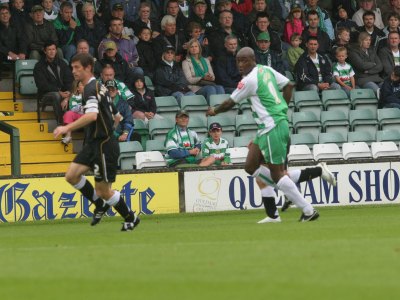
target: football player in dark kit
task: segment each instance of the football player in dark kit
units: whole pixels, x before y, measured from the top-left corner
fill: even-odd
[[[85,86],[83,91],[82,104],[84,108],[84,115],[79,119],[65,126],[59,126],[54,131],[54,137],[56,138],[68,132],[81,128],[85,128],[85,142],[82,151],[78,153],[69,167],[65,175],[66,181],[77,189],[90,201],[95,205],[93,219],[90,225],[95,225],[100,222],[101,218],[111,206],[125,219],[121,231],[131,231],[138,225],[140,221],[137,215],[129,209],[119,192],[112,189],[112,183],[115,182],[117,169],[117,161],[119,154],[119,147],[118,142],[113,135],[114,119],[113,114],[118,114],[114,107],[105,87],[97,82],[93,74],[94,60],[90,55],[81,53],[74,56],[71,61],[72,71],[74,78],[82,82]],[[84,176],[89,170],[93,170],[95,181],[95,189],[92,185]]]

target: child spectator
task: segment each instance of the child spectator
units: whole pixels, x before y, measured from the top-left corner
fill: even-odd
[[[141,119],[147,123],[150,119],[157,118],[163,118],[155,113],[157,108],[153,91],[149,90],[146,86],[144,76],[138,75],[134,80],[133,93],[134,97],[128,100],[128,104],[129,104],[132,110],[134,120],[135,119]]]
[[[347,49],[344,47],[338,47],[336,50],[336,56],[337,62],[333,66],[333,75],[336,81],[346,93],[350,97],[350,90],[356,88],[354,76],[355,74],[353,69],[351,65],[346,62],[347,54]]]
[[[210,61],[212,61],[212,57],[209,53],[209,44],[208,40],[205,36],[204,32],[200,24],[196,22],[190,22],[188,25],[188,34],[191,40],[192,39],[197,39],[200,44],[202,48],[202,55],[203,57],[207,57]]]
[[[348,28],[351,39],[352,42],[356,42],[357,37],[358,35],[358,31],[357,29],[358,25],[353,20],[348,17],[348,13],[344,7],[339,5],[338,9],[338,13],[339,19],[336,24],[335,27],[335,31],[339,36],[339,31],[341,27]]]
[[[75,81],[73,84],[72,92],[71,96],[69,100],[69,107],[68,111],[66,111],[63,117],[64,126],[65,125],[69,124],[80,118],[83,114],[82,99],[82,95],[84,87],[83,83],[80,81]],[[66,145],[70,143],[71,143],[72,139],[71,132],[69,132],[62,138],[61,142]]]
[[[400,21],[400,16],[395,12],[391,13],[390,13],[387,19],[387,22],[388,26],[384,27],[383,32],[385,33],[386,37],[388,36],[389,32],[396,31],[400,33],[399,29]]]
[[[302,36],[297,33],[293,33],[290,39],[291,46],[288,50],[287,53],[289,64],[289,68],[292,73],[296,64],[300,56],[304,53],[304,49],[301,48],[300,45],[302,42]]]
[[[153,49],[151,38],[152,34],[150,28],[144,27],[139,30],[138,34],[139,40],[138,44],[136,46],[138,53],[139,57],[138,66],[142,68],[144,72],[144,75],[150,77],[152,80],[157,65],[154,54]]]
[[[351,37],[350,36],[350,30],[346,27],[339,27],[337,31],[337,38],[334,42],[332,46],[332,50],[331,55],[332,61],[336,61],[336,49],[340,47],[344,47],[348,49]]]
[[[13,0],[11,10],[11,23],[17,26],[21,26],[21,28],[23,28],[28,20],[29,20],[29,16],[28,12],[24,9],[24,0]]]
[[[44,10],[44,19],[52,22],[57,18],[58,14],[56,11],[54,7],[54,0],[43,0],[41,4],[43,6]]]
[[[209,136],[202,144],[202,156],[203,158],[199,165],[200,166],[206,166],[217,165],[217,166],[230,164],[230,156],[228,151],[229,145],[227,140],[221,137],[222,133],[222,127],[219,123],[215,122],[210,124],[209,131]]]
[[[285,42],[290,43],[291,41],[291,37],[293,33],[297,33],[301,35],[305,27],[305,18],[304,13],[300,7],[299,5],[294,5],[290,12],[286,21],[284,30],[284,34],[283,38]]]

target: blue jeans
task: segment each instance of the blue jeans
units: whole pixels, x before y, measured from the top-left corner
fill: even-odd
[[[72,45],[66,45],[61,48],[63,52],[64,58],[69,62],[70,62],[72,57],[76,54],[76,46],[71,44]]]
[[[177,91],[179,92],[175,92],[170,95],[174,96],[176,98],[179,105],[180,107],[181,105],[181,98],[184,96],[191,96],[196,94],[191,91],[185,93],[181,92]]]
[[[195,93],[198,95],[203,95],[206,99],[208,104],[210,104],[210,97],[211,95],[220,94],[224,94],[225,92],[224,88],[222,86],[218,85],[207,85],[202,87]]]
[[[378,84],[374,82],[368,82],[366,83],[362,85],[361,84],[361,88],[368,88],[373,90],[376,96],[377,94],[377,90],[381,87],[382,83],[378,83]]]

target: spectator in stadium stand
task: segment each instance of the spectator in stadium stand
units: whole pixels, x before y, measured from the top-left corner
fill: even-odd
[[[233,19],[233,27],[235,32],[240,32],[241,34],[245,34],[249,28],[250,24],[248,17],[232,9],[232,4],[231,0],[216,0],[216,8],[215,15],[218,17],[222,11],[229,11],[232,13]],[[221,21],[219,18],[219,22],[221,25]]]
[[[90,49],[90,55],[97,57],[97,50],[102,39],[106,35],[107,31],[105,25],[102,20],[96,17],[95,10],[93,5],[89,3],[85,3],[82,8],[82,11],[84,18],[80,26],[76,30],[76,40],[78,41],[84,39],[89,43]]]
[[[175,50],[175,61],[179,63],[183,59],[186,52],[187,46],[185,36],[183,32],[177,31],[176,24],[176,19],[169,15],[163,17],[161,23],[161,27],[162,31],[160,35],[157,36],[157,38],[153,39],[153,48],[155,56],[156,61],[160,64],[161,60],[164,48],[168,45],[172,46]]]
[[[44,52],[45,56],[41,58],[34,68],[33,72],[35,83],[38,89],[38,95],[39,99],[42,99],[42,109],[46,105],[52,105],[54,110],[55,117],[58,125],[63,125],[63,110],[68,109],[68,102],[70,95],[70,91],[72,87],[73,77],[71,70],[64,60],[57,57],[57,50],[55,42],[49,42],[44,45]]]
[[[252,0],[237,0],[232,2],[232,7],[234,10],[247,16],[251,11],[252,9]]]
[[[265,32],[269,34],[271,40],[271,44],[270,48],[280,54],[282,53],[282,42],[278,34],[269,28],[270,23],[269,20],[269,16],[265,12],[261,12],[257,14],[256,20],[250,27],[248,34],[248,43],[251,48],[256,49],[257,45],[257,37],[261,32]]]
[[[362,88],[369,88],[373,89],[376,95],[378,89],[384,80],[379,76],[383,69],[382,63],[377,55],[375,49],[371,45],[371,36],[366,32],[360,32],[358,40],[359,42],[358,47],[355,47],[350,51],[348,60],[353,67],[357,84],[359,86]]]
[[[349,16],[346,10],[343,6],[338,6],[338,20],[335,26],[335,32],[338,37],[339,31],[342,28],[347,28],[349,31],[349,39],[352,43],[357,41],[358,33],[358,26]]]
[[[339,47],[345,47],[348,51],[349,53],[350,49],[350,40],[351,38],[349,29],[345,27],[341,27],[337,30],[336,35],[337,33],[337,38],[333,43],[330,56],[332,62],[336,62],[336,49]]]
[[[278,32],[283,32],[282,11],[281,5],[277,2],[279,1],[271,1],[263,0],[253,0],[253,8],[251,12],[247,15],[247,17],[250,23],[253,23],[256,19],[257,13],[259,12],[263,12],[267,13],[270,17],[270,26],[272,30]]]
[[[238,70],[236,62],[236,57],[238,45],[237,38],[234,36],[230,35],[225,38],[224,42],[225,50],[222,56],[216,58],[214,62],[214,71],[216,78],[216,83],[223,86],[226,93],[232,93],[236,89],[237,85],[242,78]]]
[[[383,67],[382,77],[385,78],[389,76],[392,72],[395,66],[399,66],[400,64],[400,54],[399,49],[400,37],[399,32],[395,31],[390,33],[389,34],[387,41],[387,46],[382,48],[379,52],[378,55],[382,63]]]
[[[160,119],[164,118],[160,115],[156,114],[157,107],[154,94],[152,90],[148,89],[146,85],[144,76],[139,75],[134,78],[133,92],[134,96],[128,102],[131,108],[133,115],[133,119],[140,119],[147,123],[151,119]]]
[[[299,5],[302,10],[304,11],[305,6],[304,5],[304,1],[302,0],[277,0],[278,4],[279,3],[281,10],[281,14],[278,16],[281,16],[281,18],[284,22],[286,20],[291,10],[292,6],[297,5]],[[269,0],[268,3],[272,2],[274,1]]]
[[[160,25],[158,20],[150,18],[151,11],[151,7],[149,3],[143,1],[140,5],[139,13],[139,17],[133,24],[134,34],[138,35],[141,28],[146,27],[152,30],[152,38],[155,38],[160,34],[161,30]]]
[[[400,66],[396,66],[388,77],[384,81],[381,88],[380,93],[380,98],[378,104],[379,108],[400,108]]]
[[[59,13],[55,11],[54,4],[54,0],[43,0],[41,4],[43,6],[44,10],[44,19],[49,21],[53,21],[57,18],[58,14]]]
[[[190,89],[187,81],[185,77],[182,69],[179,64],[175,60],[175,50],[173,46],[169,45],[166,45],[163,51],[161,63],[157,67],[154,78],[155,90],[157,96],[174,96],[177,100],[177,101],[180,106],[181,98],[185,95],[195,95]]]
[[[0,61],[14,61],[20,59],[25,59],[27,52],[27,48],[26,39],[22,30],[22,28],[10,23],[11,14],[9,8],[5,6],[0,6]]]
[[[230,155],[229,151],[227,151],[229,148],[229,144],[227,140],[222,137],[222,126],[217,122],[215,122],[210,124],[209,128],[208,137],[202,144],[202,160],[199,166],[212,166],[210,165],[225,166],[231,164]]]
[[[100,59],[95,62],[94,71],[95,76],[98,77],[105,66],[110,65],[114,68],[115,72],[115,78],[120,81],[124,82],[128,87],[131,87],[133,83],[133,78],[132,77],[134,74],[129,67],[127,63],[121,56],[118,52],[118,47],[114,41],[110,40],[104,43],[105,52],[102,59]]]
[[[29,16],[28,12],[24,9],[24,0],[13,0],[10,9],[12,17],[11,18],[11,23],[15,24],[21,28],[23,28],[28,20],[29,20]]]
[[[209,42],[202,29],[201,25],[195,22],[190,22],[188,25],[187,30],[189,38],[190,39],[197,39],[201,45],[202,47],[202,53],[203,57],[207,57],[209,61],[212,61],[211,50],[210,52],[209,46]]]
[[[339,14],[340,13],[340,9],[344,9],[345,10],[347,14],[349,19],[351,19],[358,8],[357,5],[357,1],[339,0],[332,0],[332,16],[334,20],[338,20],[341,18]]]
[[[201,44],[195,39],[193,39],[188,42],[188,54],[186,58],[182,63],[182,68],[186,79],[189,83],[189,87],[192,91],[198,95],[203,95],[206,99],[209,105],[211,95],[220,94],[225,94],[224,88],[220,85],[215,84],[215,76],[212,68],[210,63],[207,59],[202,56],[201,51]]]
[[[89,44],[86,40],[82,39],[77,41],[77,54],[82,53],[90,54],[90,48]],[[98,59],[94,58],[95,61]]]
[[[370,11],[374,12],[375,18],[374,25],[380,29],[384,29],[384,25],[382,19],[382,15],[380,9],[375,5],[374,0],[358,0],[359,7],[360,7],[354,14],[352,18],[353,22],[354,20],[358,26],[363,26],[363,16],[366,11]]]
[[[324,90],[333,89],[340,89],[339,85],[333,81],[332,67],[329,61],[325,55],[318,53],[319,42],[317,38],[311,36],[306,43],[306,50],[299,58],[295,66],[296,88],[301,91],[312,90],[319,92]]]
[[[318,13],[314,10],[312,10],[308,12],[307,17],[308,26],[304,29],[302,35],[303,42],[302,46],[304,50],[306,47],[305,43],[307,42],[309,37],[314,36],[312,37],[317,37],[318,43],[319,43],[318,52],[323,55],[329,55],[329,54],[331,50],[331,41],[327,33],[321,30],[318,25],[319,25],[319,17]]]
[[[179,0],[168,0],[166,6],[166,14],[171,16],[175,18],[177,31],[183,33],[181,34],[186,34],[186,30],[188,22],[188,19],[184,15],[180,9],[179,6]]]
[[[382,17],[383,22],[384,20],[385,25],[389,25],[389,24],[388,20],[391,14],[395,14],[400,15],[400,0],[377,0],[376,3],[377,7],[379,7],[381,11]]]
[[[219,16],[219,20],[220,26],[219,28],[208,33],[207,37],[208,39],[209,47],[212,57],[218,57],[222,55],[224,51],[225,47],[221,42],[225,39],[225,37],[229,35],[233,35],[237,38],[238,42],[238,51],[241,48],[246,46],[246,39],[243,33],[236,30],[233,26],[233,15],[231,11],[228,10],[220,12]]]
[[[128,37],[136,42],[135,38],[135,34],[133,30],[133,22],[126,19],[125,16],[125,12],[124,7],[122,3],[117,3],[112,6],[111,14],[111,18],[109,20],[108,24],[110,24],[111,19],[114,18],[118,18],[122,20],[123,20],[123,24],[122,35],[128,36]]]
[[[377,51],[378,47],[378,44],[380,40],[385,38],[385,36],[384,32],[374,25],[375,16],[374,12],[370,11],[366,11],[363,15],[363,26],[358,27],[358,31],[361,32],[367,32],[371,37],[371,46],[375,48]]]
[[[196,132],[188,128],[189,118],[189,113],[183,110],[176,112],[176,124],[167,134],[165,140],[164,145],[166,149],[166,153],[165,157],[169,167],[174,167],[180,164],[196,164],[200,161],[197,157],[201,150],[201,143],[198,137]]]
[[[53,24],[55,28],[58,39],[59,45],[63,52],[64,58],[69,62],[72,57],[76,52],[75,39],[75,33],[76,29],[80,26],[80,21],[72,17],[72,4],[69,2],[63,2],[60,7],[60,12]]]
[[[144,75],[149,77],[153,80],[155,70],[157,66],[157,63],[155,59],[151,37],[151,30],[146,27],[142,27],[138,32],[139,41],[136,45],[139,57],[138,65],[143,69]]]
[[[54,27],[52,23],[44,19],[44,11],[42,6],[38,5],[34,5],[31,10],[31,16],[32,20],[27,23],[25,27],[25,35],[27,39],[28,50],[30,59],[35,59],[40,60],[42,52],[44,48],[44,44],[49,41],[53,41],[58,46],[58,38]],[[57,56],[63,59],[63,54],[61,49],[57,47]]]
[[[327,33],[330,39],[330,40],[334,40],[335,36],[334,35],[334,31],[331,19],[330,18],[329,13],[324,9],[319,6],[318,5],[318,0],[307,0],[307,4],[305,7],[304,11],[306,14],[310,11],[315,11],[318,13],[319,17],[319,22],[318,27],[323,31]]]
[[[377,47],[378,51],[379,52],[382,48],[387,46],[388,44],[388,36],[390,32],[398,32],[400,35],[400,26],[399,28],[400,22],[400,16],[396,13],[392,13],[388,15],[388,26],[387,26],[382,30],[385,35],[385,37],[379,39]]]
[[[134,22],[138,17],[139,16],[138,14],[141,0],[109,0],[110,4],[111,8],[112,7],[116,4],[122,4],[123,6],[124,11],[125,19],[130,22]]]
[[[296,5],[292,7],[292,8],[285,23],[283,38],[283,39],[286,43],[290,43],[291,37],[293,33],[297,33],[301,35],[304,29],[305,25],[305,18],[304,13],[298,5]]]
[[[196,22],[200,24],[207,34],[210,32],[219,28],[219,24],[218,20],[215,16],[214,14],[207,12],[207,5],[205,0],[194,0],[192,6],[192,15],[191,13],[188,19],[188,22]]]
[[[115,72],[114,68],[110,65],[106,65],[101,72],[99,79],[98,79],[100,83],[105,84],[105,82],[109,80],[113,80],[116,82],[119,93],[120,96],[123,100],[128,101],[134,97],[134,96],[130,89],[126,86],[124,82],[120,81],[115,78]]]
[[[288,59],[290,72],[293,72],[296,64],[300,56],[304,53],[304,49],[301,48],[300,45],[302,42],[302,36],[297,33],[293,33],[291,37],[291,48],[290,46],[287,52],[287,57]]]
[[[109,32],[106,36],[101,42],[99,46],[98,53],[99,59],[102,59],[103,55],[105,51],[105,44],[109,41],[113,41],[117,46],[118,52],[123,59],[127,62],[129,67],[134,74],[143,74],[143,70],[139,67],[137,63],[139,58],[136,47],[134,41],[127,36],[122,34],[123,26],[123,21],[118,18],[112,18],[110,22]]]
[[[257,47],[254,52],[255,52],[256,63],[258,64],[265,65],[271,67],[283,75],[285,75],[285,68],[281,56],[273,50],[270,49],[270,38],[267,32],[261,32],[257,38]]]

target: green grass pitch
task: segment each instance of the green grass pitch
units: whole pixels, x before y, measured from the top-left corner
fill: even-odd
[[[395,205],[319,208],[321,216],[317,222],[297,223],[300,213],[295,207],[282,214],[283,222],[279,224],[256,224],[264,215],[263,210],[243,211],[216,213],[143,216],[141,225],[131,233],[119,232],[121,220],[117,217],[103,220],[97,227],[90,227],[89,220],[4,224],[0,224],[0,300],[26,299],[30,300],[43,299],[200,299],[319,299],[323,300],[354,299],[372,300],[400,299],[400,205]]]

